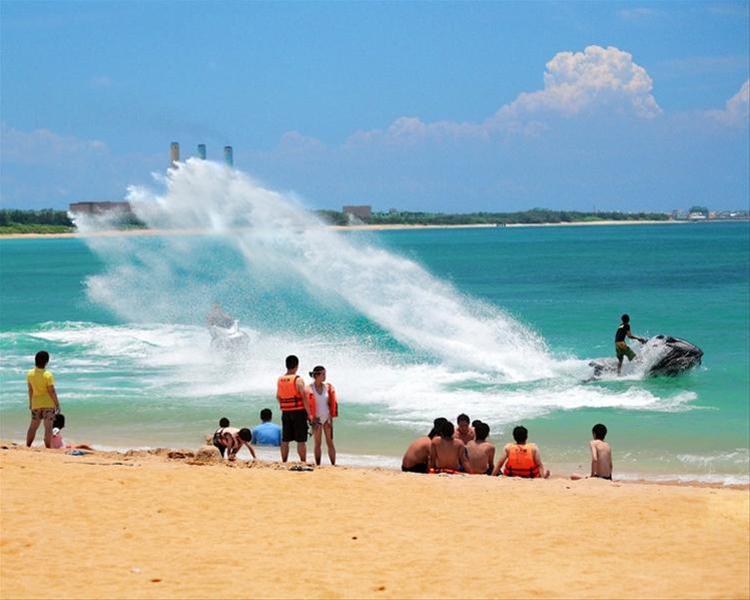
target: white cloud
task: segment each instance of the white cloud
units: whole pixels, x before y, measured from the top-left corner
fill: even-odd
[[[0,148],[0,155],[3,162],[25,165],[48,165],[69,164],[81,159],[86,160],[106,154],[108,149],[105,143],[99,140],[86,140],[70,136],[62,136],[47,129],[39,129],[29,132],[14,129],[4,123],[0,125],[0,137],[2,141]]]
[[[723,110],[712,110],[706,111],[706,115],[711,119],[724,125],[733,126],[746,126],[750,117],[750,79],[745,81],[738,92],[727,101]]]
[[[414,142],[426,138],[457,138],[464,137],[487,138],[500,134],[535,135],[547,127],[545,120],[552,116],[569,117],[602,110],[651,119],[662,112],[652,94],[653,81],[644,68],[633,62],[632,55],[614,47],[589,46],[582,52],[559,52],[546,64],[543,90],[521,93],[514,101],[501,107],[494,115],[479,123],[444,121],[427,123],[415,116],[398,117],[386,130],[358,131],[349,138],[348,145],[355,145],[376,141],[392,143]]]
[[[641,7],[634,8],[617,10],[618,17],[624,20],[631,21],[642,21],[651,19],[660,15],[662,12],[651,8]]]

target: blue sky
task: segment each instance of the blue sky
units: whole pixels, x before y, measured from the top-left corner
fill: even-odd
[[[183,157],[193,154],[198,143],[207,143],[209,158],[219,159],[222,145],[234,145],[236,165],[273,189],[293,191],[312,207],[339,208],[342,204],[367,203],[379,209],[462,211],[524,209],[536,206],[571,209],[669,210],[703,203],[717,209],[749,206],[748,69],[749,3],[485,2],[318,3],[182,2],[1,2],[0,6],[1,107],[0,206],[21,208],[64,207],[71,201],[123,198],[129,184],[147,183],[167,166],[169,142],[180,141]]]

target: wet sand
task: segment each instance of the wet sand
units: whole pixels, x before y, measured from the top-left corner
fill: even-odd
[[[452,598],[747,598],[750,593],[749,490],[564,480],[528,481],[478,476],[424,476],[377,469],[319,468],[312,472],[291,472],[277,463],[193,465],[184,459],[146,453],[67,455],[62,451],[28,450],[5,443],[0,451],[0,597],[153,598],[173,597]]]

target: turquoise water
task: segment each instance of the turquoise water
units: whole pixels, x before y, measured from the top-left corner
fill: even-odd
[[[276,263],[275,236],[261,244],[259,232],[275,231],[264,219],[261,231],[253,222],[253,242],[222,231],[207,235],[105,237],[0,241],[1,321],[0,410],[2,437],[22,440],[27,422],[24,372],[32,365],[34,351],[47,348],[67,422],[67,439],[107,447],[196,446],[223,415],[239,425],[253,425],[262,407],[275,407],[275,381],[287,352],[301,355],[303,373],[322,362],[339,392],[343,408],[335,437],[344,463],[395,464],[405,445],[437,416],[455,417],[460,411],[489,422],[495,443],[506,442],[513,425],[523,422],[541,447],[544,459],[559,474],[586,467],[589,430],[596,421],[607,424],[620,475],[738,482],[748,476],[748,390],[750,386],[750,228],[747,223],[397,231],[370,233],[311,232],[312,248],[335,247],[334,255],[295,254],[286,269]],[[623,378],[586,383],[589,359],[610,356],[620,313],[629,312],[636,335],[670,334],[690,340],[705,351],[703,367],[676,378],[647,378],[636,364],[626,366]],[[247,355],[229,356],[211,350],[203,318],[213,300],[220,300],[253,339]]]

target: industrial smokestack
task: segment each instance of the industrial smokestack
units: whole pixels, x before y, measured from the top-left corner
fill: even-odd
[[[225,146],[224,149],[224,159],[227,166],[232,167],[233,167],[233,151],[232,146]]]
[[[177,161],[178,163],[180,159],[179,143],[177,142],[172,142],[170,146],[170,167],[175,169]]]
[[[206,145],[204,144],[198,144],[197,148],[198,152],[198,157],[202,160],[206,160]]]

